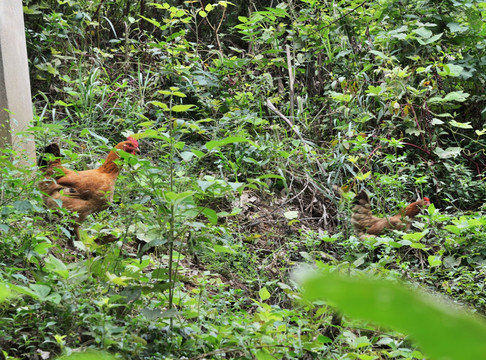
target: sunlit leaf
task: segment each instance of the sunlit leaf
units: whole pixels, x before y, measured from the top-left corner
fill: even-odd
[[[106,272],[106,275],[109,281],[110,282],[116,285],[125,286],[129,284],[126,282],[132,278],[125,276],[117,276],[108,272]]]
[[[183,112],[191,110],[191,109],[195,106],[190,104],[188,105],[175,105],[171,107],[171,111],[176,112]]]
[[[409,240],[414,242],[418,242],[419,241],[424,237],[425,233],[423,232],[416,232],[412,233],[408,233],[403,235],[402,238],[405,240]]]
[[[152,101],[151,104],[158,107],[162,109],[168,109],[168,108],[167,104],[163,103],[159,101]]]
[[[0,283],[0,303],[3,302],[12,296],[12,292],[6,284]]]
[[[299,212],[297,211],[287,211],[284,213],[284,217],[290,220],[295,219],[297,219],[299,215]]]
[[[369,177],[371,175],[371,171],[368,172],[364,174],[361,173],[356,175],[355,178],[360,181],[362,181]]]
[[[270,298],[271,295],[270,294],[266,287],[264,287],[259,290],[259,295],[262,301],[264,301]]]
[[[428,255],[428,260],[429,264],[431,267],[435,267],[441,265],[442,263],[442,262],[439,256],[430,255],[429,257]]]
[[[470,125],[470,122],[463,123],[455,121],[456,120],[452,120],[448,123],[452,126],[464,129],[470,129],[474,128]]]

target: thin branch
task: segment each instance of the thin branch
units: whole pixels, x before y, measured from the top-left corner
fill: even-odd
[[[294,117],[294,78],[295,76],[293,71],[291,55],[290,50],[290,46],[286,44],[287,63],[289,76],[289,80],[290,94],[289,93],[290,101],[290,115],[293,120]]]
[[[269,109],[275,113],[285,121],[299,138],[301,141],[305,143],[305,141],[301,135],[299,131],[286,116],[279,111],[271,102],[269,99],[267,99],[265,104]]]

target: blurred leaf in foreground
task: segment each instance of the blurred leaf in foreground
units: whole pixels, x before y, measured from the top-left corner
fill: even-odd
[[[395,329],[412,336],[415,342],[433,359],[451,359],[462,360],[486,358],[486,324],[473,316],[466,314],[446,305],[439,297],[434,297],[423,292],[413,290],[405,286],[388,281],[366,278],[345,277],[329,273],[323,273],[318,275],[314,275],[303,281],[304,295],[310,300],[330,300],[339,308],[349,315],[353,317],[371,321],[377,324]]]
[[[79,353],[74,353],[70,355],[57,358],[57,360],[113,360],[117,358],[113,355],[109,354],[105,352],[93,351],[85,351],[87,352]]]
[[[2,302],[6,300],[12,295],[10,290],[5,284],[1,283],[0,284],[0,302]]]

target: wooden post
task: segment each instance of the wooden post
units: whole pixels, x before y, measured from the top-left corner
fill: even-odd
[[[27,166],[35,162],[35,147],[32,137],[19,134],[30,126],[33,116],[25,34],[23,14],[22,0],[0,0],[0,147],[4,148],[10,146],[18,153],[13,160]]]

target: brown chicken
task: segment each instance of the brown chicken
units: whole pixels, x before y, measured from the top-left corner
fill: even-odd
[[[419,213],[421,209],[430,205],[430,200],[426,197],[422,200],[418,200],[410,204],[394,216],[380,218],[372,215],[370,203],[368,195],[363,189],[356,196],[354,200],[355,204],[351,219],[356,235],[362,240],[367,237],[373,237],[384,232],[385,229],[407,230],[410,228],[412,219]]]
[[[75,240],[80,241],[79,227],[81,223],[85,221],[86,217],[91,214],[107,208],[113,197],[115,182],[120,170],[120,165],[114,162],[119,158],[118,149],[133,154],[139,151],[138,141],[129,136],[127,141],[119,143],[108,155],[104,163],[97,169],[81,171],[74,171],[62,167],[60,158],[61,154],[58,144],[49,144],[44,151],[44,155],[39,158],[38,165],[44,173],[46,179],[39,184],[39,188],[43,194],[43,199],[47,207],[53,209],[60,207],[64,208],[77,215],[73,229]],[[73,245],[72,238],[69,245]]]

